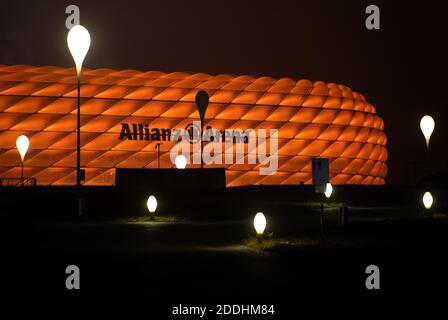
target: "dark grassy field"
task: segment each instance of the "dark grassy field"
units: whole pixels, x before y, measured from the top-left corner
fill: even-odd
[[[2,216],[2,272],[5,280],[1,288],[11,301],[32,300],[114,299],[157,303],[163,313],[173,305],[181,303],[274,303],[286,309],[305,299],[429,299],[445,297],[444,291],[448,283],[446,254],[448,247],[448,223],[443,206],[427,212],[414,203],[387,201],[386,192],[381,204],[365,194],[366,204],[359,200],[349,207],[349,223],[343,228],[338,227],[338,207],[349,204],[342,196],[343,191],[325,206],[325,229],[322,233],[319,221],[319,204],[311,193],[291,202],[296,191],[288,193],[269,190],[232,189],[228,199],[241,200],[227,204],[239,208],[224,219],[205,219],[206,211],[203,207],[200,215],[165,215],[152,223],[141,217],[122,217],[106,218],[102,215],[78,217],[33,216],[11,212]],[[262,210],[268,218],[267,232],[272,233],[272,238],[261,245],[253,239],[252,217],[258,210]],[[79,266],[81,271],[81,291],[70,291],[65,288],[65,267],[72,264]],[[366,270],[367,265],[378,265],[381,271],[381,290],[370,291],[365,288]],[[211,217],[215,212],[212,207],[208,212]],[[41,214],[39,203],[36,215]]]
[[[69,221],[23,222],[8,233],[6,257],[1,263],[10,273],[12,298],[66,298],[149,299],[153,301],[175,302],[190,301],[203,302],[230,301],[292,301],[305,298],[383,298],[436,297],[448,283],[445,270],[448,266],[445,257],[448,241],[448,219],[426,219],[352,223],[344,231],[328,230],[323,239],[317,234],[279,236],[274,238],[277,244],[266,248],[248,243],[252,230],[248,221],[206,223],[202,222],[109,222]],[[65,267],[70,264],[79,265],[82,273],[82,290],[75,292],[64,289]],[[365,289],[365,268],[372,263],[381,268],[381,290],[374,292]],[[280,235],[282,221],[275,225]],[[292,221],[283,222],[289,228]]]

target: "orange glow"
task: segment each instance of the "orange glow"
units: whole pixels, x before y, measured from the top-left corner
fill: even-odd
[[[270,176],[259,176],[259,164],[248,164],[246,155],[244,164],[214,165],[226,168],[227,186],[255,184],[288,184],[311,183],[311,158],[320,156],[330,158],[331,184],[384,184],[387,171],[387,140],[384,130],[384,122],[376,113],[376,109],[360,94],[343,85],[302,79],[298,81],[289,78],[277,79],[266,77],[196,74],[179,72],[165,73],[155,71],[141,72],[133,70],[84,69],[82,73],[81,102],[81,162],[86,171],[85,185],[113,185],[115,180],[115,168],[157,168],[158,160],[154,141],[142,141],[118,140],[122,123],[145,123],[151,128],[182,128],[199,118],[194,101],[198,90],[206,90],[210,97],[210,104],[207,110],[205,124],[220,130],[228,129],[267,128],[278,129],[278,171]],[[46,185],[76,184],[76,143],[75,139],[76,119],[76,80],[73,68],[18,66],[0,66],[0,178],[19,177],[20,160],[15,149],[15,139],[23,134],[29,137],[31,142],[25,175],[38,178],[36,183]],[[175,168],[168,155],[175,142],[163,141],[159,152],[161,168]],[[200,166],[191,164],[191,168]]]

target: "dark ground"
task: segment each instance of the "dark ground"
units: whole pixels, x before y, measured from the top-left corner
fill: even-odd
[[[279,314],[290,314],[292,309],[310,299],[319,302],[323,300],[341,301],[341,307],[353,300],[371,303],[379,299],[426,300],[445,299],[448,282],[446,253],[448,248],[448,220],[446,213],[444,190],[434,191],[437,206],[430,212],[424,211],[415,199],[421,190],[413,188],[372,188],[337,186],[332,202],[326,206],[326,228],[322,244],[319,221],[319,203],[314,200],[312,188],[297,186],[293,188],[255,188],[227,190],[225,194],[219,194],[229,215],[225,221],[211,209],[196,216],[182,216],[150,222],[127,216],[106,219],[104,215],[112,208],[112,204],[100,209],[110,189],[87,189],[87,202],[88,215],[81,217],[64,214],[74,211],[72,206],[63,207],[73,192],[69,189],[2,190],[0,194],[5,210],[1,210],[1,288],[4,306],[13,302],[35,301],[77,303],[81,300],[104,299],[150,307],[167,316],[174,306],[181,304],[199,305],[264,303],[275,305]],[[267,232],[273,232],[273,239],[302,239],[304,245],[288,247],[283,246],[264,251],[248,246],[246,240],[253,236],[252,215],[260,209],[268,218]],[[81,273],[81,289],[77,291],[65,289],[65,267],[77,264]],[[381,290],[368,291],[365,287],[367,265],[378,265],[381,272]],[[349,223],[343,230],[337,227],[337,207],[347,204],[351,196]],[[45,216],[44,207],[51,208],[52,214]],[[91,203],[92,195],[96,195],[101,201]],[[59,219],[54,216],[57,208],[62,211]]]
[[[264,302],[268,303],[289,302],[311,298],[375,299],[380,298],[421,298],[438,297],[448,283],[446,255],[448,220],[427,218],[422,220],[390,221],[370,223],[354,223],[342,233],[327,231],[326,244],[277,252],[261,252],[242,245],[242,241],[251,232],[246,221],[207,223],[203,222],[157,223],[121,223],[78,221],[63,222],[59,221],[32,222],[26,221],[12,227],[6,244],[13,259],[3,259],[2,263],[11,273],[6,277],[14,286],[8,295],[13,299],[76,299],[80,298],[99,299],[144,299],[148,301],[162,301],[169,304],[186,303]],[[71,264],[79,265],[81,272],[81,290],[76,292],[65,290],[65,267]],[[369,291],[365,289],[365,268],[371,264],[379,265],[381,272],[381,291]]]

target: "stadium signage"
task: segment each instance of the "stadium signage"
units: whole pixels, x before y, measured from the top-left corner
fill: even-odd
[[[185,129],[173,128],[150,128],[149,124],[139,123],[121,123],[122,127],[118,139],[121,140],[146,141],[180,141],[184,136],[192,143],[199,141],[200,129],[196,125],[188,124]],[[218,130],[214,129],[210,126],[207,126],[204,132],[204,141],[219,142],[225,142],[242,143],[247,144],[249,140],[249,134],[241,130]]]

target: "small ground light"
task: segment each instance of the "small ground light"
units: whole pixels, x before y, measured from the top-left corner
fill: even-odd
[[[147,206],[149,213],[150,211],[151,218],[153,218],[155,214],[155,212],[157,208],[157,201],[155,197],[156,196],[150,195],[147,201]]]
[[[431,208],[433,204],[433,198],[431,193],[430,192],[426,192],[423,196],[423,202],[424,206],[427,210],[431,209]]]
[[[328,200],[331,196],[333,191],[333,187],[332,187],[331,183],[327,183],[326,185],[326,189],[324,195],[325,193],[325,195]]]
[[[175,164],[177,169],[185,169],[187,164],[187,160],[185,156],[181,155],[177,155],[175,159]]]
[[[261,236],[264,232],[266,227],[266,219],[263,213],[262,212],[258,212],[255,217],[254,220],[254,227],[256,231],[257,235]]]

